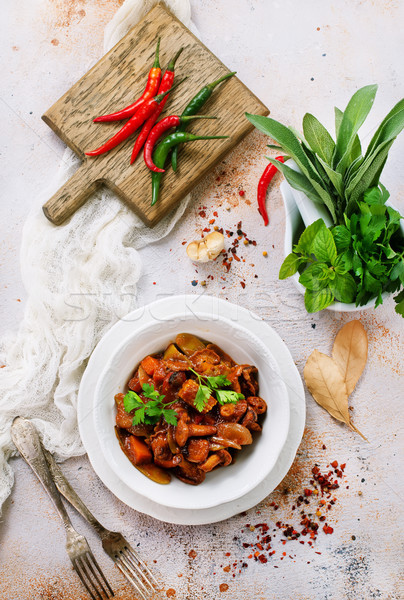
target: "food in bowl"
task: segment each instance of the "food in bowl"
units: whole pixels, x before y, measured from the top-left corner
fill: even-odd
[[[186,484],[200,485],[209,471],[232,464],[242,447],[253,443],[252,433],[262,430],[261,419],[267,409],[267,404],[259,395],[258,370],[254,365],[238,364],[218,346],[187,333],[181,333],[160,353],[146,356],[135,369],[133,376],[128,383],[128,392],[115,395],[116,409],[116,433],[122,450],[135,467],[155,482],[165,484],[171,482],[171,473]]]

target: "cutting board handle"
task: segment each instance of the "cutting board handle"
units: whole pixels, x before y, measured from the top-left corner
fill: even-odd
[[[92,181],[90,175],[90,170],[84,163],[73,175],[42,207],[45,215],[53,224],[60,225],[70,217],[77,209],[81,207],[91,194],[93,194],[102,183],[99,181]]]

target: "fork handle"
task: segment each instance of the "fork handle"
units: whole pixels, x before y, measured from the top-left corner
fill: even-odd
[[[51,499],[57,511],[63,522],[66,531],[73,530],[73,526],[53,480],[45,457],[37,429],[32,422],[21,417],[16,417],[12,423],[11,432],[12,440],[19,451],[22,457],[31,468],[41,483]]]
[[[110,532],[107,529],[103,527],[87,507],[75,491],[68,481],[51,453],[44,449],[43,449],[52,477],[59,491],[69,502],[87,521],[98,533],[101,536]]]

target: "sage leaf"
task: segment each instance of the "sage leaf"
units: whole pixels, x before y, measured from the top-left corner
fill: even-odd
[[[358,201],[367,189],[377,184],[380,171],[384,165],[391,146],[394,140],[390,140],[380,145],[363,163],[349,185],[346,189],[345,194],[347,201],[347,207],[346,211],[348,216],[354,211]]]
[[[312,150],[324,161],[329,164],[331,163],[333,152],[335,147],[335,143],[328,131],[314,116],[309,113],[306,113],[303,118],[303,129],[305,137]]]
[[[401,99],[392,109],[386,116],[381,123],[376,131],[369,144],[367,150],[366,154],[368,155],[380,144],[381,138],[384,134],[386,125],[396,114],[401,113],[401,120],[403,115],[404,105],[404,99]],[[400,129],[396,135],[402,130]]]
[[[342,327],[338,333],[335,339],[332,352],[332,357],[340,369],[345,382],[348,394],[351,394],[363,372],[367,361],[368,349],[368,339],[366,331],[362,324],[359,320],[353,320]]]
[[[372,107],[377,90],[377,85],[369,85],[359,89],[351,98],[343,114],[338,133],[334,154],[334,165],[338,163],[344,155],[348,149],[352,149],[354,137],[365,120]]]
[[[292,169],[285,164],[279,162],[274,159],[268,157],[268,160],[278,168],[282,172],[286,179],[289,184],[295,189],[304,193],[314,202],[318,204],[322,204],[323,203],[320,196],[318,195],[313,186],[307,178],[301,173]]]
[[[347,389],[344,378],[340,369],[335,361],[331,358],[315,349],[309,357],[304,368],[304,378],[308,389],[316,402],[337,420],[346,424],[364,438],[364,437],[351,422],[348,407],[348,396]]]
[[[311,250],[316,257],[319,261],[334,264],[337,257],[337,251],[333,236],[330,230],[326,227],[320,229],[317,234],[312,244]]]

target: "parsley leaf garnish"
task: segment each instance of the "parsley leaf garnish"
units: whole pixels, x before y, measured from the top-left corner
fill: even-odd
[[[158,391],[154,389],[154,385],[146,383],[142,385],[143,395],[148,401],[144,402],[140,396],[132,390],[128,391],[124,398],[124,405],[125,411],[129,413],[135,410],[132,423],[132,425],[138,425],[142,423],[147,424],[157,424],[161,417],[165,419],[168,424],[177,425],[177,415],[176,410],[165,408],[173,403],[163,404],[164,395],[160,395]]]
[[[244,399],[244,395],[243,395],[231,390],[221,390],[220,387],[227,387],[231,385],[231,381],[224,375],[214,376],[204,376],[192,369],[190,369],[198,378],[199,387],[194,402],[195,408],[201,413],[210,397],[215,394],[217,402],[222,405],[226,403],[237,403],[240,399]]]

